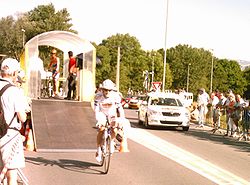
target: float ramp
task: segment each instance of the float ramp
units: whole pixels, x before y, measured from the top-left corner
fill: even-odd
[[[95,150],[96,146],[96,136],[95,119],[94,112],[89,102],[81,102],[62,100],[53,100],[50,99],[46,100],[32,100],[32,125],[36,151],[52,152],[59,151],[84,151]]]

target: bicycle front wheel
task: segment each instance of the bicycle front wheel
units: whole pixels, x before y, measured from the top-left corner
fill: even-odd
[[[104,173],[107,174],[109,170],[110,163],[111,153],[111,137],[109,136],[107,137],[105,143],[106,141],[106,146],[104,145],[106,147],[105,149],[103,161],[104,165],[103,163],[104,169]]]

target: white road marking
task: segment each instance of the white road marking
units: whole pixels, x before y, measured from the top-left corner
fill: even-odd
[[[243,179],[205,160],[195,155],[176,146],[160,138],[155,136],[144,130],[136,128],[131,128],[129,132],[128,138],[138,143],[143,145],[148,148],[166,157],[171,159],[184,166],[209,179],[214,182],[221,185],[249,185],[250,182]]]

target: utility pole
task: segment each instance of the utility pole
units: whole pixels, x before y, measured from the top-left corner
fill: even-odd
[[[166,49],[167,45],[167,35],[168,21],[168,14],[169,0],[167,0],[167,6],[166,17],[166,21],[165,36],[165,41],[164,56],[164,62],[163,81],[162,92],[165,92],[165,86],[166,72],[166,51],[167,47]]]
[[[118,93],[119,91],[119,86],[120,72],[120,46],[118,46],[117,53],[117,65],[116,80],[116,86]]]
[[[155,54],[153,54],[152,68],[152,82],[151,83],[155,82],[154,81],[154,58]]]
[[[211,71],[210,84],[210,95],[213,91],[213,49],[211,49],[212,53],[212,57],[211,66]]]
[[[189,87],[189,72],[190,66],[191,64],[189,62],[187,72],[187,85],[186,90],[188,93]]]
[[[21,29],[22,33],[23,47],[24,49],[25,43],[25,29]]]

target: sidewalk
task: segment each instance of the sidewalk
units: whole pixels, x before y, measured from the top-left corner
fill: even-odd
[[[191,122],[190,125],[191,126],[192,124],[195,129],[203,130],[209,132],[211,132],[211,134],[221,135],[224,138],[230,138],[235,140],[236,141],[241,142],[245,142],[250,144],[250,140],[248,135],[248,140],[244,140],[246,139],[242,137],[241,134],[237,134],[235,137],[229,136],[225,136],[226,132],[226,129],[221,128],[217,130],[213,133],[214,129],[210,124],[206,123],[205,123],[203,127],[199,127],[198,123],[194,122]]]

